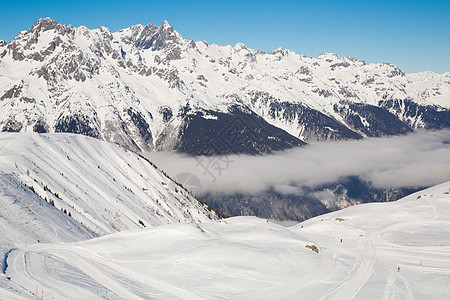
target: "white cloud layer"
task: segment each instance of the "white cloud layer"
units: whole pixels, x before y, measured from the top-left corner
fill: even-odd
[[[322,184],[334,182],[341,178],[353,175],[359,176],[372,182],[375,187],[385,188],[390,187],[394,188],[411,186],[426,187],[450,180],[450,129],[435,132],[423,131],[404,136],[400,136],[381,138],[369,138],[357,141],[331,142],[313,144],[303,147],[261,156],[235,155],[224,157],[190,157],[174,153],[160,152],[148,153],[149,158],[174,178],[179,173],[191,173],[201,181],[203,191],[231,193],[255,193],[264,191],[271,187],[282,193],[290,194],[301,193],[302,187],[312,187]]]

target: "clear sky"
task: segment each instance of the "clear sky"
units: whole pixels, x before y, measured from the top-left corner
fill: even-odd
[[[322,0],[298,1],[281,0],[275,1],[233,1],[163,0],[151,1],[114,0],[104,1],[50,1],[0,0],[0,38],[9,41],[21,31],[29,29],[37,19],[48,16],[63,24],[84,25],[90,28],[105,26],[114,31],[136,24],[152,23],[159,26],[165,19],[186,39],[202,40],[223,45],[241,42],[252,48],[268,51],[281,47],[311,56],[316,56],[325,52],[334,52],[341,56],[351,56],[370,62],[389,62],[395,64],[408,73],[430,70],[438,73],[450,72],[450,0],[369,1],[365,0],[339,1]]]

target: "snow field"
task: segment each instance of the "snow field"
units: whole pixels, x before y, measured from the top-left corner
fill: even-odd
[[[80,242],[56,245],[35,245],[18,249],[9,254],[7,274],[15,284],[30,290],[38,283],[49,298],[83,299],[97,296],[97,285],[101,297],[111,299],[295,299],[303,298],[314,299],[447,299],[450,295],[449,281],[450,267],[450,194],[446,194],[450,189],[449,182],[390,203],[377,203],[360,205],[314,218],[291,227],[284,227],[255,217],[238,217],[202,224],[173,224],[136,231],[126,231]],[[320,253],[312,252],[306,245],[316,245]]]

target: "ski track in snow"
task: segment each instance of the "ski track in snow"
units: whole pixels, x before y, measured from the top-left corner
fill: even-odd
[[[9,254],[6,275],[11,278],[11,282],[32,292],[37,283],[48,299],[83,299],[97,297],[97,285],[100,294],[112,299],[298,299],[308,295],[308,299],[445,299],[449,296],[450,250],[450,194],[445,194],[450,188],[449,182],[394,202],[359,205],[312,219],[292,227],[283,227],[254,217],[237,217],[218,222],[203,223],[199,228],[194,224],[173,224],[148,229],[121,232],[82,242],[62,244],[40,244],[19,248]],[[319,255],[306,248],[307,243],[319,246]],[[345,221],[339,222],[338,217]]]
[[[85,268],[92,262],[81,260],[72,265],[71,256],[77,256],[66,249],[67,255],[57,256],[58,251],[46,253],[48,246],[86,240],[120,230],[183,222],[198,224],[216,219],[216,215],[152,165],[134,153],[113,144],[78,135],[67,134],[42,135],[31,133],[1,133],[0,138],[0,252],[2,258],[0,265],[3,271],[0,275],[0,299],[21,299],[43,295],[35,292],[36,285],[49,298],[71,298],[79,294],[82,299],[92,298],[92,292],[82,292],[83,288],[97,286],[101,280],[108,289],[108,298],[135,298],[142,294],[144,299],[153,294],[141,288],[127,290],[128,281],[133,282],[134,272],[120,267],[128,276],[124,278],[109,272],[110,278],[102,273],[104,268]],[[153,284],[171,292],[177,289],[176,285],[166,284],[155,277]],[[180,288],[174,297],[185,298],[190,292]],[[71,280],[80,284],[81,288],[72,289]],[[9,274],[19,274],[13,281],[9,280]],[[107,266],[111,261],[105,261],[103,266]]]

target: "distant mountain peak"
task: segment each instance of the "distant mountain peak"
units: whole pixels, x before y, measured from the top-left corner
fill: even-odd
[[[35,24],[45,23],[47,22],[54,23],[58,23],[55,20],[49,17],[44,17],[42,18],[41,18],[37,20],[36,20]]]
[[[164,20],[161,25],[160,27],[164,29],[174,28],[169,24],[170,23],[166,20]]]
[[[31,30],[44,31],[50,30],[55,28],[58,25],[63,25],[48,17],[46,17],[37,20],[31,29]]]
[[[323,53],[318,56],[319,59],[340,59],[343,57],[341,57],[335,53]]]
[[[234,49],[239,50],[248,50],[247,46],[244,44],[240,42],[238,42],[234,47]]]

